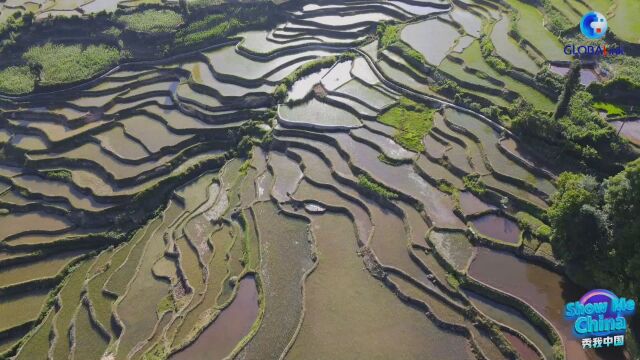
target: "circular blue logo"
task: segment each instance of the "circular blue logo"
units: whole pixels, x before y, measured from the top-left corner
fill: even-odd
[[[597,12],[593,11],[584,15],[581,21],[580,26],[582,32],[587,38],[592,39],[599,39],[605,36],[608,26],[607,21],[603,15]]]

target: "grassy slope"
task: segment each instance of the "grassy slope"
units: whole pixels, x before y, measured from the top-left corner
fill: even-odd
[[[80,45],[65,46],[66,45],[48,43],[44,45],[31,47],[22,57],[31,64],[41,67],[40,85],[53,85],[69,83],[88,79],[107,69],[117,63],[120,58],[120,54],[117,49],[104,45],[91,45],[85,48]]]
[[[34,89],[35,77],[31,72],[29,66],[16,66],[14,67],[9,67],[1,71],[0,72],[0,92],[4,92],[10,94],[22,94],[30,92]]]
[[[471,45],[462,53],[461,58],[465,60],[466,65],[476,69],[482,71],[491,77],[504,82],[507,88],[519,94],[536,107],[546,111],[552,111],[554,107],[554,102],[535,89],[508,76],[501,75],[488,65],[484,60],[481,53],[479,43],[476,41]]]
[[[573,23],[578,24],[580,20],[582,15],[572,9],[569,5],[565,0],[551,0],[551,4],[566,17]]]
[[[423,137],[429,132],[432,126],[433,116],[434,110],[427,108],[408,99],[403,98],[398,105],[391,108],[379,117],[379,121],[387,125],[389,125],[397,129],[394,139],[401,145],[410,150],[417,152],[421,152],[425,149],[422,141]]]
[[[634,43],[640,43],[640,21],[638,21],[638,17],[640,14],[640,1],[636,0],[617,0],[617,6],[614,16],[608,19],[610,28],[617,36],[626,41]]]
[[[519,0],[506,0],[506,2],[518,11],[519,15],[517,26],[521,36],[529,41],[549,60],[566,60],[568,56],[564,54],[562,45],[556,37],[543,26],[543,15],[538,9]]]

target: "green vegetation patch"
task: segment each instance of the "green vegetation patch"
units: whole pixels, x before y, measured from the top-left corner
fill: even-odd
[[[400,36],[402,28],[400,25],[388,25],[383,23],[379,26],[377,30],[379,37],[379,45],[383,50],[394,44],[400,41]]]
[[[602,181],[587,175],[576,173],[563,173],[558,179],[558,191],[552,198],[552,205],[547,212],[552,229],[551,243],[555,254],[566,263],[571,265],[593,283],[609,286],[615,291],[627,296],[633,296],[640,291],[640,244],[637,240],[640,234],[640,159],[629,163],[623,171]]]
[[[485,184],[483,183],[479,174],[470,174],[463,177],[463,183],[466,189],[475,194],[480,195],[485,193],[486,189]]]
[[[379,183],[367,175],[359,175],[358,180],[359,185],[365,188],[378,194],[384,198],[391,200],[398,198],[398,194],[392,191],[385,186]]]
[[[551,234],[551,228],[539,219],[528,213],[520,211],[515,215],[521,228],[529,229],[535,236],[539,238],[548,240]]]
[[[594,109],[608,113],[607,114],[607,116],[623,116],[625,115],[625,111],[621,108],[613,104],[601,102],[594,102],[593,105]]]
[[[118,62],[120,58],[120,53],[118,49],[105,45],[91,45],[84,48],[80,45],[66,45],[48,43],[44,45],[31,47],[23,56],[32,68],[38,70],[40,74],[39,83],[44,86],[70,83],[88,79],[104,71]]]
[[[171,10],[157,10],[151,9],[145,11],[128,15],[123,15],[118,18],[118,21],[126,26],[130,30],[137,32],[148,33],[163,33],[175,31],[184,22],[181,15]]]
[[[404,25],[394,25],[383,23],[377,26],[377,33],[379,40],[378,47],[382,50],[389,49],[401,55],[407,62],[413,66],[421,66],[427,64],[426,59],[423,54],[413,48],[403,41],[401,39],[401,32]]]
[[[546,114],[536,110],[530,105],[518,100],[514,104],[509,110],[512,120],[511,127],[517,133],[521,134],[526,141],[540,141],[560,148],[569,155],[575,158],[579,167],[584,167],[588,166],[607,173],[611,172],[614,162],[623,161],[632,157],[630,150],[627,144],[617,136],[616,130],[594,111],[593,98],[590,94],[584,91],[577,91],[572,95],[565,92],[562,97],[570,99],[564,111],[556,113],[560,120],[554,120]]]
[[[613,57],[609,57],[605,60],[612,66],[615,78],[625,78],[632,82],[636,84],[640,84],[640,58],[628,56],[615,56]]]
[[[45,177],[52,180],[62,181],[66,181],[71,182],[72,180],[72,176],[71,172],[67,170],[62,169],[60,170],[52,170],[43,172],[44,177]]]
[[[160,318],[164,313],[168,312],[172,312],[176,310],[176,305],[172,294],[170,293],[159,302],[157,306],[157,310],[158,318]]]
[[[500,71],[506,71],[508,68],[507,64],[495,56],[489,56],[485,59],[483,56],[483,51],[488,55],[493,53],[494,48],[488,37],[483,37],[483,43],[475,42],[466,48],[460,56],[466,66],[481,71],[489,77],[503,82],[506,88],[517,93],[535,106],[546,111],[551,111],[554,105],[553,101],[542,93],[532,87],[509,76],[500,74]]]
[[[24,94],[33,91],[36,77],[28,66],[12,66],[0,71],[0,92],[17,95],[18,94]]]
[[[425,135],[431,130],[433,123],[433,116],[436,110],[428,108],[424,104],[419,104],[407,98],[401,98],[398,104],[387,111],[377,119],[381,122],[397,129],[394,138],[399,144],[408,149],[416,152],[420,152],[424,151],[424,145],[422,141]]]
[[[609,21],[611,28],[616,35],[622,39],[629,42],[636,43],[640,42],[640,23],[637,19],[637,15],[640,14],[640,2],[636,0],[617,0],[617,6],[615,12],[615,16],[611,17]]]

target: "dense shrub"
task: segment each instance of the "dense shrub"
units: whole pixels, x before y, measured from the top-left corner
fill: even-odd
[[[72,181],[72,176],[71,172],[67,170],[62,169],[60,170],[56,170],[46,171],[42,173],[44,177],[48,178],[49,179],[61,181]]]
[[[116,64],[120,58],[120,53],[118,49],[103,45],[91,45],[85,48],[80,45],[66,45],[48,43],[44,45],[31,47],[23,56],[32,68],[36,69],[40,73],[39,80],[40,85],[48,86],[75,82],[88,79]]]
[[[391,200],[399,198],[398,195],[394,192],[390,190],[386,187],[366,175],[359,175],[358,178],[358,184],[364,188],[376,193],[384,198]]]
[[[380,23],[376,29],[379,40],[378,46],[382,49],[385,49],[401,40],[400,38],[401,26],[399,25],[394,25],[386,23]]]
[[[580,62],[574,61],[571,66],[569,70],[565,84],[558,100],[557,108],[554,114],[554,119],[558,119],[566,114],[568,104],[575,91],[579,88],[580,84],[580,68],[581,70]]]
[[[640,86],[640,58],[636,57],[628,56],[614,56],[612,57],[607,57],[606,61],[610,63],[611,67],[613,68],[614,76],[617,78],[626,78],[631,82],[636,84]]]
[[[463,183],[466,189],[471,192],[478,195],[482,195],[486,192],[486,188],[484,184],[481,179],[479,174],[470,174],[463,177]]]
[[[553,119],[545,113],[535,109],[524,101],[517,100],[509,111],[512,117],[511,127],[513,131],[520,134],[525,141],[536,140],[553,145],[562,149],[568,154],[577,159],[577,164],[584,168],[590,167],[606,173],[612,169],[615,162],[628,160],[631,154],[628,144],[616,135],[616,131],[594,111],[592,104],[593,97],[585,91],[578,91],[571,98],[567,106],[566,114],[558,120]]]
[[[0,92],[11,94],[24,94],[33,91],[35,83],[35,77],[28,66],[12,66],[0,71]]]
[[[118,18],[118,21],[126,26],[130,30],[137,32],[150,33],[161,33],[175,31],[177,27],[183,24],[183,19],[181,15],[171,10],[160,10],[151,9],[139,12],[128,15],[123,15]]]
[[[563,89],[564,85],[564,81],[563,77],[558,74],[553,72],[547,67],[542,67],[544,68],[535,75],[534,80],[539,84],[551,90],[556,96],[560,94]]]
[[[552,228],[551,242],[558,257],[576,268],[583,274],[598,285],[604,285],[626,296],[640,294],[640,244],[637,240],[640,236],[640,159],[628,164],[623,171],[601,182],[592,177],[574,173],[563,173],[558,179],[558,192],[552,197],[552,205],[547,212]]]

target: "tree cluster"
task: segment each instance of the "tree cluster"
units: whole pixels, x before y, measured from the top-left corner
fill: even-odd
[[[588,92],[581,90],[576,91],[570,96],[571,91],[565,88],[554,117],[542,111],[536,109],[531,105],[520,99],[516,101],[509,111],[512,121],[511,126],[513,131],[521,135],[524,141],[532,141],[550,145],[559,151],[558,156],[567,155],[574,159],[578,167],[601,174],[610,175],[620,170],[622,166],[616,165],[631,160],[632,153],[627,142],[616,135],[616,130],[597,114],[593,107],[593,97]]]
[[[552,206],[546,211],[552,228],[551,242],[556,255],[571,267],[580,269],[581,274],[592,280],[595,285],[606,286],[628,296],[632,296],[640,293],[640,230],[640,158],[628,164],[623,171],[600,182],[591,176],[574,173],[563,173],[558,180],[558,192],[552,197]]]

